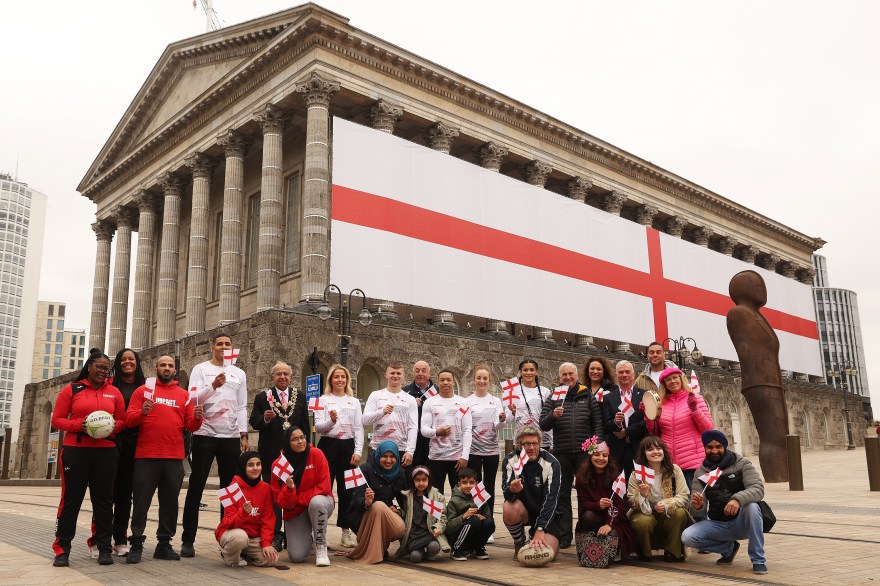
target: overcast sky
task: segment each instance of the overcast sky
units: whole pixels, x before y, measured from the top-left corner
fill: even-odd
[[[811,236],[820,236],[829,242],[819,253],[827,256],[831,285],[857,291],[869,374],[880,382],[880,275],[877,251],[878,180],[874,170],[880,160],[880,2],[744,1],[735,2],[671,1],[411,1],[324,0],[319,4],[349,18],[352,25],[475,80]],[[6,2],[3,11],[3,65],[0,95],[0,170],[9,171],[50,197],[39,298],[67,302],[67,326],[88,328],[94,259],[93,205],[74,190],[167,45],[205,30],[204,12],[193,10],[192,0],[50,0],[39,2]],[[228,25],[294,6],[278,0],[215,0],[215,10]]]

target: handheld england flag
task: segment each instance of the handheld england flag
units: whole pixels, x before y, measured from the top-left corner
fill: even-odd
[[[552,400],[564,400],[567,394],[569,389],[567,386],[563,385],[555,388],[552,394]]]
[[[239,357],[240,353],[240,349],[228,349],[223,352],[223,366],[234,365],[237,361]]]
[[[283,454],[282,454],[277,462],[273,467],[272,474],[278,477],[284,484],[293,472],[292,466]]]
[[[695,394],[700,394],[701,390],[700,389],[700,385],[696,374],[693,369],[691,373],[690,384],[691,389]]]
[[[239,486],[238,483],[231,483],[228,487],[218,490],[217,494],[222,506],[227,507],[231,506],[233,503],[243,499],[244,495]]]
[[[465,406],[460,407],[455,416],[458,420],[462,420],[469,410],[469,406],[465,405]]]
[[[515,475],[521,475],[525,464],[528,460],[528,456],[525,448],[523,448],[518,458],[514,463],[513,468]]]
[[[144,385],[146,389],[143,394],[145,400],[149,400],[152,401],[154,397],[154,393],[156,385],[156,377],[150,377],[145,380]]]
[[[438,395],[439,393],[436,388],[432,385],[426,389],[423,394],[424,397],[425,395],[429,398],[433,397]]]
[[[653,485],[655,480],[655,473],[653,469],[649,467],[640,465],[640,464],[634,462],[634,473],[640,482],[650,484],[648,485]]]
[[[721,475],[721,468],[717,468],[712,471],[697,478],[705,484],[703,492],[704,493],[707,487],[712,487],[717,482]]]
[[[621,402],[619,409],[624,415],[626,417],[631,417],[635,412],[631,399],[628,397],[624,397]]]
[[[513,377],[501,383],[502,395],[502,402],[511,406],[516,399],[522,399],[522,394],[521,385],[517,377]]]
[[[626,494],[627,488],[626,484],[625,473],[621,472],[616,479],[612,485],[612,498],[614,494],[618,495],[622,499],[624,499]]]
[[[474,502],[478,508],[480,507],[489,500],[490,496],[484,485],[481,480],[470,492]]]
[[[359,486],[367,484],[367,483],[359,467],[349,470],[344,473],[345,489],[353,489]]]
[[[320,397],[314,397],[309,399],[308,406],[308,410],[313,411],[322,411],[325,409],[323,405],[320,404]]]
[[[442,517],[443,503],[430,499],[426,497],[423,497],[423,501],[422,508],[432,516],[439,520]]]
[[[604,399],[604,396],[609,393],[609,391],[603,388],[601,388],[596,392],[595,396],[596,400],[600,403],[602,403]]]

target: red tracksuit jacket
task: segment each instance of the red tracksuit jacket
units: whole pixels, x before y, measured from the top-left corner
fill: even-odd
[[[144,393],[152,392],[144,386],[139,387],[132,395],[125,417],[125,424],[128,428],[140,426],[135,458],[181,459],[185,457],[182,428],[193,432],[201,426],[202,420],[194,417],[194,403],[190,401],[189,393],[179,387],[175,383],[166,385],[158,381],[152,393],[153,407],[145,417],[142,413],[142,408],[145,401]]]
[[[231,484],[236,482],[244,494],[244,499],[235,502],[230,506],[224,508],[224,514],[220,524],[215,531],[215,536],[218,541],[227,530],[236,528],[244,530],[249,538],[259,538],[261,547],[271,546],[274,536],[275,516],[273,508],[271,489],[267,483],[261,481],[254,487],[249,486],[239,475],[233,477]],[[246,499],[254,508],[251,514],[246,513],[243,507]]]
[[[316,495],[327,495],[332,497],[329,468],[326,458],[321,450],[315,447],[311,447],[301,481],[294,489],[290,489],[275,475],[271,475],[271,487],[274,501],[282,510],[282,516],[285,521],[297,516],[307,508],[312,497]],[[280,457],[273,462],[273,469]]]
[[[52,427],[65,432],[63,445],[74,447],[115,447],[116,445],[112,438],[125,427],[125,401],[118,389],[105,381],[98,389],[94,389],[85,379],[67,385],[61,391],[56,400],[51,420]],[[112,414],[116,422],[114,432],[105,439],[95,439],[82,431],[82,421],[95,410],[102,410]]]

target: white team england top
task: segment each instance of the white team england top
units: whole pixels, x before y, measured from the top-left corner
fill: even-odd
[[[547,387],[540,386],[540,394],[537,388],[533,387],[528,387],[522,383],[522,391],[525,396],[525,401],[517,398],[516,403],[515,429],[528,425],[530,425],[540,429],[540,417],[544,402],[550,398],[552,392]],[[542,448],[547,449],[552,449],[553,445],[553,436],[552,431],[542,431],[541,438]]]
[[[418,429],[418,408],[414,398],[401,390],[396,393],[392,393],[386,388],[371,393],[364,408],[362,419],[363,425],[373,425],[373,434],[370,444],[370,448],[375,449],[381,441],[390,440],[396,443],[402,454],[407,451],[411,454],[415,452]],[[384,406],[391,404],[395,409],[387,415],[383,414]]]
[[[323,436],[338,439],[355,439],[354,453],[361,454],[363,447],[364,428],[362,421],[362,415],[359,400],[349,395],[338,396],[331,394],[321,395],[321,400],[325,408],[319,411],[315,411],[314,421],[316,430]],[[333,422],[329,414],[334,409],[337,413],[337,422]]]
[[[500,421],[499,417],[503,409],[501,399],[490,394],[480,398],[473,394],[466,398],[466,402],[469,406],[472,419],[472,440],[470,454],[481,456],[497,456],[500,452],[497,432],[506,423]]]
[[[190,398],[205,409],[201,427],[193,434],[219,438],[238,438],[242,432],[247,432],[247,384],[245,372],[233,365],[221,366],[214,365],[209,360],[195,366],[190,375]],[[226,382],[215,390],[211,384],[222,371],[226,374]]]
[[[437,395],[428,399],[423,405],[421,424],[421,434],[430,439],[429,448],[429,459],[440,461],[451,461],[469,458],[472,439],[472,419],[467,400],[457,395],[447,398]],[[441,437],[436,435],[436,429],[450,424],[452,429],[449,435]],[[462,409],[466,410],[465,415],[459,415]]]

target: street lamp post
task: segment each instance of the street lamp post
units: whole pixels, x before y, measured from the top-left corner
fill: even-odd
[[[354,288],[346,297],[336,285],[330,283],[324,291],[322,304],[318,307],[318,315],[321,320],[329,320],[332,316],[332,310],[328,298],[330,292],[335,292],[338,298],[337,305],[339,348],[341,365],[347,367],[347,359],[351,334],[351,319],[350,308],[353,297],[359,297],[361,301],[361,310],[358,316],[359,323],[364,326],[369,326],[372,321],[372,315],[366,307],[366,295],[360,288]]]
[[[832,379],[832,386],[836,386],[835,381],[841,378],[841,388],[844,404],[844,413],[848,444],[846,449],[854,451],[855,448],[848,404],[848,385],[846,377],[856,375],[853,363],[849,360],[838,361],[829,364],[830,368],[827,372],[828,377]]]
[[[696,342],[693,338],[687,337],[679,337],[678,340],[671,338],[667,338],[660,342],[663,347],[674,353],[676,358],[674,361],[679,368],[684,370],[685,366],[685,362],[689,357],[695,362],[702,360],[702,354],[699,350]],[[692,343],[692,348],[689,348],[688,343]]]

